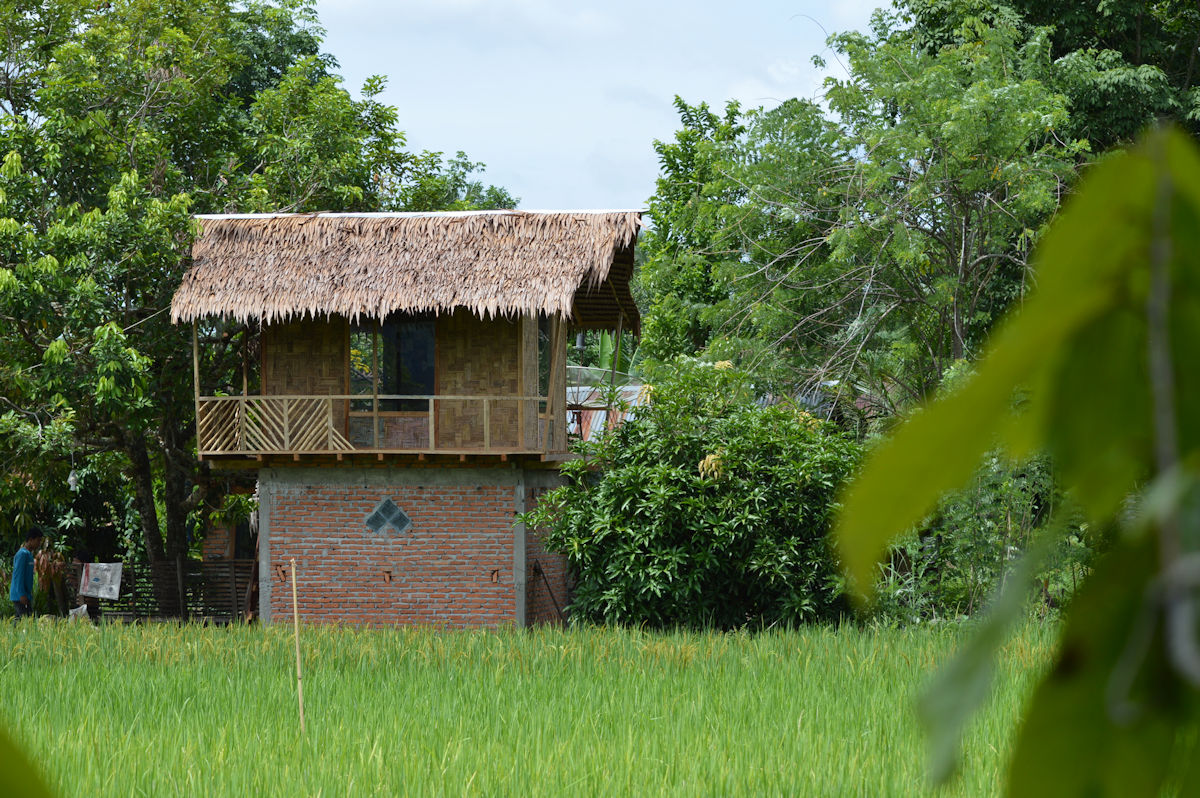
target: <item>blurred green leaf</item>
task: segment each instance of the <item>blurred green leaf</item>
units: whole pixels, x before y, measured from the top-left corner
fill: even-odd
[[[1049,796],[1059,798],[1156,796],[1167,771],[1177,721],[1178,683],[1166,663],[1156,614],[1143,615],[1144,585],[1155,575],[1155,548],[1149,537],[1122,545],[1104,557],[1072,605],[1055,664],[1037,690],[1020,733],[1009,776],[1008,795],[1026,798]]]
[[[16,744],[4,731],[0,729],[0,794],[23,798],[51,798],[52,794],[31,762]]]
[[[1178,166],[1181,174],[1200,173],[1200,161],[1185,134],[1167,130],[1133,151],[1098,165],[1044,239],[1037,258],[1039,287],[1023,309],[1000,330],[974,376],[958,391],[915,414],[873,453],[846,493],[837,529],[837,543],[848,572],[858,589],[869,594],[876,564],[889,542],[931,512],[939,497],[968,479],[981,455],[1000,437],[1018,457],[1044,445],[1062,459],[1065,478],[1094,518],[1107,518],[1147,474],[1149,463],[1149,401],[1143,309],[1152,232],[1151,214],[1158,197],[1158,181]],[[1014,393],[1023,386],[1032,390],[1026,407],[1014,408]],[[1199,199],[1191,192],[1172,195],[1190,206]],[[1172,217],[1183,222],[1192,216],[1181,212]],[[1185,241],[1196,232],[1179,230]],[[1192,258],[1191,250],[1179,254],[1180,259]],[[1175,322],[1190,329],[1198,322]],[[1182,304],[1197,301],[1185,293]]]

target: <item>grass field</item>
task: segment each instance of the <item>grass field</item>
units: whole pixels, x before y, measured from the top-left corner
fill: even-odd
[[[293,642],[288,627],[101,626],[44,622],[0,625],[0,721],[36,761],[61,796],[688,795],[908,796],[924,794],[923,743],[913,712],[914,694],[965,633],[959,629],[872,630],[823,628],[756,635],[660,634],[600,629],[468,632],[302,628],[307,734],[298,734]],[[945,795],[997,795],[1018,714],[1052,649],[1054,627],[1029,626],[1004,649],[997,691],[971,730],[963,773]]]

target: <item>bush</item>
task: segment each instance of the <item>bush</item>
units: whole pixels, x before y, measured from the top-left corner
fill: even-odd
[[[793,405],[759,406],[744,376],[726,367],[683,361],[648,393],[650,398],[628,422],[580,449],[585,458],[564,465],[567,485],[547,494],[525,522],[546,529],[546,546],[567,556],[579,579],[570,610],[573,620],[629,624],[730,628],[752,625],[788,624],[834,618],[845,612],[842,583],[827,540],[835,491],[859,458],[860,447],[848,436]]]
[[[1006,576],[1009,569],[1049,523],[1055,507],[1067,500],[1054,482],[1050,458],[1043,454],[1024,462],[1013,462],[996,450],[988,454],[967,486],[944,496],[931,516],[891,547],[878,584],[874,612],[876,618],[901,623],[970,617],[984,608]],[[1079,581],[1087,573],[1093,553],[1093,543],[1086,534],[1086,525],[1068,513],[1069,522],[1060,541],[1053,547],[1037,577],[1041,593],[1035,607],[1040,614],[1069,602]]]

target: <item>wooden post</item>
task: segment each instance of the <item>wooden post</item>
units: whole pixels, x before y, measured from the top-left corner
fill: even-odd
[[[305,734],[305,725],[302,686],[301,657],[299,637],[298,610],[298,605],[296,579],[296,558],[290,558],[293,605],[294,632],[296,659],[297,692],[299,712],[300,728],[301,734]]]
[[[248,393],[248,367],[247,346],[249,335],[249,325],[246,323],[242,346],[242,396],[245,397]]]
[[[235,429],[236,448],[240,451],[245,451],[245,437],[247,406],[247,397],[243,396],[238,401],[238,407],[237,416],[235,420]]]
[[[490,451],[490,404],[489,399],[485,397],[483,400],[483,443],[485,451]]]
[[[372,359],[372,413],[371,420],[373,432],[372,436],[373,448],[378,449],[379,445],[378,368],[378,359],[377,348],[379,335],[378,330],[378,321],[372,323],[371,339]]]
[[[525,354],[525,332],[527,313],[518,317],[516,334],[517,348],[517,394],[523,396],[528,395],[524,372]],[[517,401],[517,430],[518,448],[524,448],[526,444],[525,433],[525,401]]]
[[[555,425],[557,398],[557,371],[559,366],[558,349],[559,331],[561,324],[560,316],[556,315],[551,317],[551,323],[548,344],[550,348],[549,357],[548,392],[546,428],[546,436],[544,442],[544,451],[549,452],[552,446],[556,445]]]
[[[332,451],[334,448],[334,425],[333,400],[332,398],[328,400],[328,413],[327,436],[326,447]]]
[[[550,351],[549,396],[548,407],[549,415],[547,433],[547,447],[553,447],[553,451],[565,451],[565,371],[566,325],[562,315],[555,315],[553,319],[550,338],[551,353]]]
[[[283,444],[282,448],[285,453],[291,450],[290,437],[290,424],[289,420],[290,416],[291,398],[284,397],[279,400],[282,402],[282,424]]]
[[[434,400],[431,395],[427,400],[428,424],[428,447],[430,451],[436,451],[435,430],[435,419]]]
[[[198,459],[203,460],[204,443],[200,440],[199,430],[200,416],[199,366],[198,357],[198,341],[197,322],[193,320],[192,331],[193,360],[194,394],[194,406],[197,429],[197,453]]]

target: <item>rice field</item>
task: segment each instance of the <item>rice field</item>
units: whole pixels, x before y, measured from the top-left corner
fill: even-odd
[[[934,794],[923,781],[923,742],[913,710],[913,696],[965,632],[952,627],[901,630],[846,628],[748,634],[655,633],[606,629],[457,632],[421,628],[358,630],[324,627],[302,628],[306,733],[298,728],[293,640],[289,627],[102,626],[43,622],[0,625],[0,722],[36,761],[60,796],[723,795],[901,796]],[[1019,711],[1051,653],[1055,627],[1030,625],[1004,648],[997,690],[970,732],[960,779],[938,795],[997,795]]]

